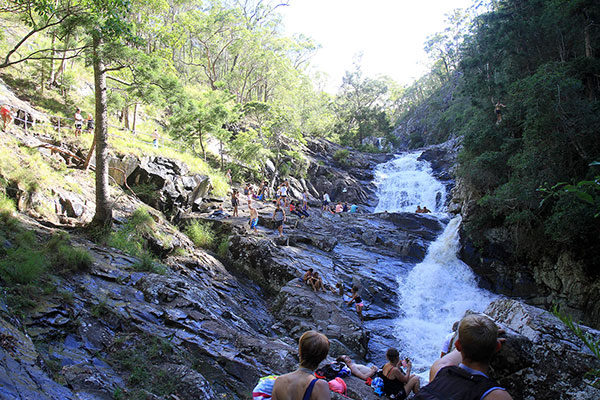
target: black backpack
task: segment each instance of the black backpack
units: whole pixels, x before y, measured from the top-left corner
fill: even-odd
[[[484,376],[470,373],[462,368],[454,366],[449,366],[441,369],[433,380],[429,384],[422,388],[413,400],[480,400],[482,395],[492,388],[500,386],[496,382]]]
[[[335,379],[345,365],[345,364],[338,362],[332,362],[321,367],[315,371],[315,376],[324,378],[328,381]]]

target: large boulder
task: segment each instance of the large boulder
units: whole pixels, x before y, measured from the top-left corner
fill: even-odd
[[[501,299],[490,304],[485,312],[507,331],[507,340],[502,350],[493,360],[491,373],[509,392],[515,399],[551,398],[564,400],[571,399],[583,400],[600,398],[600,390],[591,385],[585,374],[600,367],[600,362],[577,336],[563,323],[556,317],[548,312],[515,300]],[[589,328],[581,327],[594,340],[600,339],[600,332]]]

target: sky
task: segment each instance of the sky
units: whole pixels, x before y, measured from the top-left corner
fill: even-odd
[[[345,70],[353,70],[353,61],[358,53],[362,53],[361,65],[365,75],[373,77],[386,74],[400,84],[408,84],[426,72],[427,56],[423,49],[427,37],[445,28],[445,14],[456,8],[466,8],[472,4],[474,0],[289,0],[290,6],[277,8],[283,17],[286,35],[301,33],[309,37],[322,46],[310,61],[314,69],[325,72],[330,76],[325,89],[334,92],[341,85]]]

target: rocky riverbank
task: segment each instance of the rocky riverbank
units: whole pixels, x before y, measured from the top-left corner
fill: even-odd
[[[19,216],[23,226],[34,232],[41,244],[58,231],[69,230],[73,247],[88,250],[94,260],[88,270],[53,278],[53,284],[35,304],[17,310],[0,301],[0,384],[7,399],[111,399],[115,398],[182,399],[246,399],[260,376],[285,373],[297,367],[297,339],[306,329],[319,329],[331,339],[330,360],[345,353],[360,362],[382,365],[387,347],[402,347],[402,340],[391,327],[402,311],[398,306],[397,279],[423,259],[428,247],[443,229],[444,220],[413,213],[367,213],[334,215],[312,208],[308,219],[287,218],[283,238],[277,238],[271,218],[273,205],[259,202],[259,233],[250,232],[246,218],[215,218],[212,214],[223,201],[212,197],[209,180],[188,174],[185,166],[164,158],[130,159],[113,170],[126,171],[116,183],[126,186],[152,183],[157,191],[151,211],[155,231],[144,235],[147,247],[160,264],[160,268],[140,268],[144,261],[97,242],[77,226],[90,216],[93,205],[91,182],[81,179],[77,194],[62,187],[52,223],[31,208],[31,203],[16,185],[13,194],[22,210],[32,214]],[[599,394],[585,383],[584,373],[598,364],[591,354],[554,316],[514,301],[498,300],[485,311],[509,331],[507,344],[494,363],[494,376],[518,398],[532,398],[548,394],[560,399],[596,398]],[[330,155],[339,149],[334,144],[309,142],[309,175],[303,180],[292,180],[293,193],[308,187],[315,205],[321,191],[328,190],[333,198],[359,203],[364,212],[374,206],[373,165],[390,157],[352,154],[340,164]],[[364,323],[342,297],[330,292],[315,293],[297,279],[311,266],[319,271],[328,285],[360,286],[365,304]],[[210,224],[225,247],[225,252],[197,249],[181,231],[194,220]],[[147,206],[141,200],[116,186],[113,190],[116,229],[124,227],[134,210]],[[348,378],[348,396],[355,399],[375,398],[372,390],[357,378]],[[8,249],[13,243],[6,241],[1,248]],[[65,198],[73,196],[70,207]]]

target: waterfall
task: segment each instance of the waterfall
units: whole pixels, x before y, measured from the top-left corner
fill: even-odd
[[[436,213],[443,212],[445,203],[446,191],[444,185],[433,177],[431,167],[427,161],[418,161],[419,153],[409,153],[398,157],[391,161],[378,166],[375,171],[375,183],[378,189],[378,204],[374,212],[414,212],[417,205],[424,206]]]
[[[448,223],[443,232],[430,246],[424,260],[413,268],[407,275],[398,277],[399,291],[399,306],[402,316],[396,320],[394,326],[396,336],[402,344],[401,355],[412,359],[414,371],[428,380],[428,370],[432,363],[439,358],[442,345],[454,322],[462,317],[466,310],[482,311],[495,297],[490,293],[478,288],[475,276],[469,267],[456,257],[460,247],[459,229],[462,217],[456,216]],[[417,161],[418,154],[405,154],[380,167],[377,172],[380,200],[377,209],[381,211],[413,211],[417,204],[425,205],[445,217],[443,202],[438,206],[436,199],[445,194],[445,187],[433,178],[428,163]],[[393,199],[395,191],[399,199]]]

